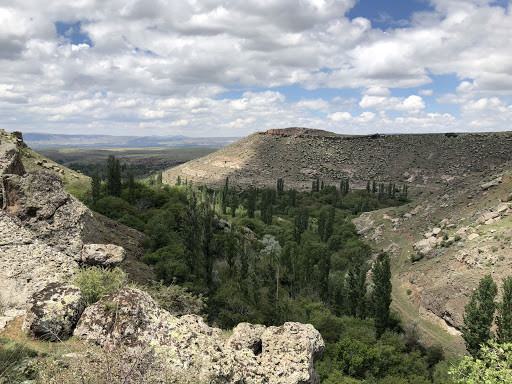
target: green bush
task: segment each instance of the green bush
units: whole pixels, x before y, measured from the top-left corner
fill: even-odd
[[[138,211],[135,207],[131,205],[126,201],[121,198],[113,196],[108,196],[101,198],[94,204],[93,209],[98,212],[112,219],[117,220],[121,218],[126,215],[137,216]]]
[[[420,251],[416,253],[411,255],[410,258],[412,263],[422,260],[424,258],[424,254]]]
[[[104,296],[121,288],[126,282],[127,277],[124,271],[117,267],[113,269],[109,269],[93,266],[81,270],[75,278],[74,282],[80,289],[88,305],[91,305],[99,300]]]
[[[187,289],[177,285],[172,284],[166,287],[162,282],[159,283],[155,283],[150,287],[146,287],[144,288],[160,306],[175,316],[179,316],[189,314],[195,314],[199,315],[206,307],[204,299],[201,295],[197,296],[190,293]]]

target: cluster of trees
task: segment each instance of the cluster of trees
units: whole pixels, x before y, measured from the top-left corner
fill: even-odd
[[[490,273],[480,280],[478,287],[472,294],[468,303],[465,307],[464,320],[464,325],[462,329],[462,334],[465,341],[467,350],[473,357],[478,357],[482,346],[487,344],[494,339],[499,344],[512,343],[512,277],[503,278],[502,293],[502,302],[496,302],[496,297],[499,290]],[[491,329],[494,322],[496,326],[496,335]]]
[[[465,307],[464,322],[461,332],[470,356],[465,356],[459,364],[450,370],[455,382],[461,384],[486,383],[505,383],[512,382],[512,277],[503,278],[502,293],[502,301],[496,302],[498,287],[490,274],[481,279],[477,288],[472,294],[468,303]]]
[[[432,382],[437,360],[430,358],[428,349],[407,344],[399,319],[390,312],[391,294],[391,276],[389,254],[381,253],[373,260],[370,247],[358,237],[351,219],[361,212],[400,203],[398,196],[382,199],[365,190],[350,190],[349,180],[344,180],[340,187],[326,186],[316,179],[313,191],[303,192],[285,188],[284,179],[277,180],[274,188],[253,188],[239,190],[230,185],[229,179],[217,190],[180,182],[176,186],[142,183],[130,178],[118,184],[117,163],[109,159],[109,173],[106,181],[93,179],[93,192],[89,203],[93,209],[147,234],[143,244],[147,251],[143,260],[154,267],[158,281],[165,285],[178,284],[206,300],[205,316],[211,324],[228,329],[241,322],[277,325],[287,321],[311,323],[320,331],[328,346],[326,356],[319,368],[323,378],[332,382],[340,375],[352,378],[354,383],[369,377],[376,381],[402,377],[405,382]],[[365,329],[361,339],[350,338]]]

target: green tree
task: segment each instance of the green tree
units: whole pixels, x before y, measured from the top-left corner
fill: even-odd
[[[91,178],[91,190],[93,204],[97,202],[97,201],[100,197],[101,185],[101,178],[99,174],[98,173],[94,173]]]
[[[498,344],[492,341],[487,345],[483,345],[478,358],[465,356],[458,366],[453,368],[450,372],[454,377],[457,384],[474,384],[487,383],[491,384],[498,383],[512,383],[512,343]]]
[[[490,274],[480,280],[478,288],[471,296],[469,303],[465,307],[464,320],[464,324],[462,328],[462,335],[465,341],[467,350],[475,357],[479,352],[481,345],[487,342],[492,338],[490,329],[492,325],[496,307],[495,298],[497,294],[497,286]]]
[[[373,268],[373,274],[372,276],[374,285],[373,294],[373,307],[376,329],[376,335],[378,339],[390,325],[390,305],[392,300],[391,296],[392,290],[391,278],[390,259],[389,254],[385,252],[381,252],[378,256]]]
[[[248,192],[247,197],[247,213],[249,218],[254,218],[255,208],[256,210],[257,195],[257,191],[255,188],[251,187]]]
[[[325,241],[325,229],[327,218],[327,214],[323,209],[318,219],[318,234],[321,240],[324,241]]]
[[[277,181],[277,192],[278,196],[279,196],[283,195],[284,191],[284,180],[281,178],[280,177]]]
[[[135,197],[136,199],[135,193],[136,187],[135,180],[133,174],[130,173],[128,179],[127,186],[128,184],[128,200],[132,205],[135,201]]]
[[[120,161],[114,156],[110,155],[107,161],[107,186],[108,194],[112,196],[120,197],[122,188],[121,179]]]
[[[503,279],[503,286],[502,284],[503,294],[502,301],[497,305],[498,314],[496,318],[496,323],[498,327],[497,331],[498,341],[500,343],[512,343],[512,277],[510,276]]]

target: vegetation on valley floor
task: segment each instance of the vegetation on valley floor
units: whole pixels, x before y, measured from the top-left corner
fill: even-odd
[[[389,313],[390,295],[389,255],[382,253],[374,260],[370,247],[358,237],[351,219],[362,212],[399,204],[407,199],[407,190],[371,182],[367,190],[350,190],[350,180],[344,179],[339,186],[324,185],[321,180],[313,180],[311,192],[300,192],[287,188],[283,180],[276,180],[276,188],[238,190],[231,187],[228,178],[222,189],[214,190],[178,179],[175,186],[163,185],[158,177],[146,184],[129,177],[120,184],[119,161],[111,157],[105,182],[96,176],[92,178],[92,190],[81,197],[96,211],[145,233],[143,244],[146,249],[145,262],[153,266],[162,287],[179,285],[206,302],[202,313],[212,324],[228,330],[240,322],[276,325],[288,321],[311,323],[321,332],[327,344],[323,359],[318,363],[318,371],[325,382],[338,382],[341,377],[354,382],[400,382],[409,383],[449,382],[441,348],[423,346],[415,327],[403,325],[395,314]]]

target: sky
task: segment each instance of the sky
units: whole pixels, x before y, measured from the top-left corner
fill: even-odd
[[[512,130],[512,0],[167,0],[0,0],[0,128],[11,131],[75,134],[223,136],[243,136],[257,131],[294,126],[323,129],[346,134],[496,131]]]

